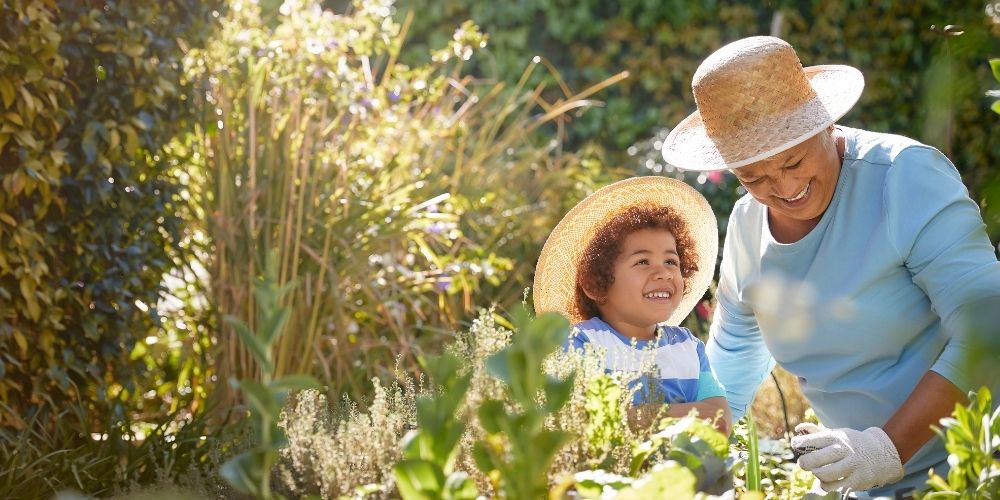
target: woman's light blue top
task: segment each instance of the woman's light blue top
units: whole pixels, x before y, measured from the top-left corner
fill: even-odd
[[[797,243],[780,244],[770,236],[766,207],[748,195],[738,201],[729,220],[717,294],[718,298],[707,350],[736,418],[745,413],[757,389],[776,362],[797,376],[802,389],[824,426],[860,429],[885,425],[929,369],[935,371],[965,391],[975,388],[963,361],[970,346],[959,330],[963,306],[983,297],[1000,296],[1000,267],[977,208],[951,162],[936,149],[903,137],[839,127],[846,139],[845,157],[833,199],[816,227]],[[932,465],[940,474],[948,469],[942,441],[935,437],[904,464],[907,476],[899,483],[870,493],[890,492],[901,485],[922,488]]]
[[[656,337],[650,340],[637,340],[621,335],[611,325],[596,317],[576,324],[567,342],[566,349],[583,350],[588,343],[604,349],[605,369],[609,372],[624,372],[634,374],[628,387],[633,393],[633,403],[677,403],[701,401],[707,398],[724,396],[724,391],[710,367],[703,343],[686,328],[658,324]],[[653,368],[653,376],[642,372],[644,367]]]

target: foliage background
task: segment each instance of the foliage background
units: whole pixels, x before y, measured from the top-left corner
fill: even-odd
[[[459,0],[400,0],[397,4],[397,17],[411,10],[417,13],[406,56],[417,57],[424,44],[438,43],[456,22],[470,17],[491,35],[491,47],[472,61],[486,78],[509,79],[518,63],[538,54],[551,62],[569,85],[599,80],[624,69],[632,76],[601,95],[604,105],[580,116],[570,127],[569,148],[588,141],[599,144],[608,163],[647,173],[659,173],[665,168],[658,154],[640,155],[639,151],[653,149],[660,128],[672,126],[694,109],[689,80],[702,59],[726,42],[750,35],[776,35],[794,45],[804,65],[847,64],[860,68],[866,78],[866,89],[858,104],[841,121],[844,125],[909,136],[939,148],[955,162],[974,196],[987,213],[990,234],[995,242],[1000,238],[1000,149],[986,91],[993,87],[988,58],[1000,55],[1000,6],[994,0],[898,2],[891,0],[829,2],[824,0],[714,1],[703,2],[631,0],[523,0],[516,2],[467,2]],[[689,183],[705,186],[719,213],[722,231],[732,202],[740,193],[731,177],[712,182],[688,174]],[[962,36],[945,36],[943,28],[949,24],[964,27]]]
[[[23,428],[23,419],[42,411],[54,416],[75,405],[83,427],[97,431],[125,424],[125,405],[159,411],[163,395],[174,389],[181,370],[176,353],[196,348],[193,339],[183,339],[155,360],[135,354],[134,348],[151,336],[153,345],[164,327],[156,311],[163,275],[182,260],[179,185],[160,148],[187,125],[195,110],[185,104],[189,90],[180,85],[180,57],[184,48],[202,41],[213,3],[181,1],[138,4],[109,1],[65,2],[26,0],[3,3],[0,13],[0,91],[3,107],[0,129],[0,359],[0,422]]]

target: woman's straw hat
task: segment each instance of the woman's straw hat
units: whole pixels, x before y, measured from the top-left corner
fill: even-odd
[[[685,279],[685,293],[678,307],[666,322],[671,325],[677,325],[689,314],[707,290],[714,272],[718,250],[718,230],[715,216],[707,200],[696,190],[679,180],[663,177],[650,176],[630,178],[605,186],[583,200],[568,212],[552,232],[545,243],[537,264],[533,287],[533,300],[536,313],[556,311],[566,316],[572,324],[588,319],[578,309],[576,303],[576,275],[581,256],[601,227],[614,216],[633,206],[667,206],[684,221],[694,246],[692,254],[697,260],[698,269],[693,276]]]
[[[856,103],[864,87],[864,76],[854,67],[839,65],[826,65],[803,68],[793,48],[783,40],[774,37],[756,36],[735,41],[719,49],[702,62],[691,81],[697,110],[674,128],[665,140],[662,151],[667,163],[686,170],[705,171],[737,168],[769,157],[805,141],[834,123]]]

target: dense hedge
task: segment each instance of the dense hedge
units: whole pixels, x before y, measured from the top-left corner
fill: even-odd
[[[985,194],[990,183],[1000,183],[992,167],[1000,163],[1000,142],[995,139],[996,117],[991,114],[985,92],[993,86],[987,59],[1000,55],[1000,20],[985,13],[983,2],[900,2],[893,0],[830,2],[825,0],[780,0],[751,4],[733,1],[686,2],[678,0],[523,0],[516,2],[467,2],[460,0],[399,0],[396,5],[399,19],[412,10],[415,14],[408,45],[413,58],[424,43],[436,43],[458,19],[473,18],[490,36],[490,51],[475,60],[482,74],[508,80],[516,79],[531,56],[541,54],[554,63],[572,88],[600,80],[622,70],[630,70],[631,78],[601,94],[607,106],[589,111],[569,128],[577,141],[595,140],[609,150],[609,161],[639,166],[624,153],[632,144],[652,137],[657,127],[672,126],[694,108],[689,81],[699,62],[713,50],[739,37],[761,34],[778,34],[796,47],[804,64],[848,63],[863,70],[868,84],[860,102],[842,122],[848,125],[912,136],[940,148],[954,160],[974,192]],[[945,37],[941,29],[948,24],[961,25],[965,34]],[[995,238],[1000,236],[999,218],[991,230]],[[989,204],[1000,206],[999,192]]]
[[[180,59],[187,45],[197,43],[205,23],[211,21],[210,5],[194,0],[155,2],[4,0],[0,8],[0,292],[0,425],[22,427],[31,415],[65,413],[68,407],[90,426],[124,421],[124,400],[141,400],[136,383],[144,374],[145,364],[131,356],[134,346],[158,327],[157,305],[162,277],[178,258],[181,227],[177,214],[180,186],[160,154],[162,145],[177,134],[190,118],[185,89],[179,85]]]

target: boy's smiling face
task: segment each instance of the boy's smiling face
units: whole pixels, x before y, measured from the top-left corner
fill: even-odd
[[[625,336],[641,339],[653,339],[656,324],[667,320],[680,303],[683,295],[684,287],[676,241],[672,233],[663,229],[642,229],[628,235],[621,243],[620,252],[614,264],[613,280],[603,300],[588,294],[598,305],[602,319]]]

